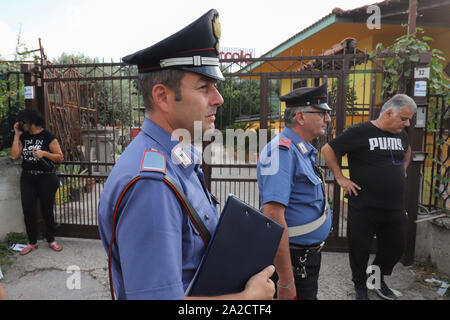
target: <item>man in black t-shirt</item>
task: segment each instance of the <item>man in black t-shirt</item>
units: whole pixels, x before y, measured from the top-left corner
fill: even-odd
[[[369,251],[373,237],[377,236],[377,253],[372,265],[379,266],[381,273],[380,286],[375,290],[382,298],[393,300],[397,297],[384,281],[384,276],[392,274],[392,269],[402,256],[405,247],[407,228],[407,218],[404,206],[405,173],[411,157],[411,152],[405,127],[409,127],[410,121],[418,108],[413,99],[403,94],[397,94],[384,104],[378,119],[358,124],[349,128],[322,148],[322,152],[329,167],[336,179],[348,198],[348,213],[347,232],[349,247],[349,257],[353,280],[357,299],[368,299],[366,283],[367,279],[366,272],[369,255]],[[342,172],[337,159],[347,153],[350,173],[350,178],[346,178]]]

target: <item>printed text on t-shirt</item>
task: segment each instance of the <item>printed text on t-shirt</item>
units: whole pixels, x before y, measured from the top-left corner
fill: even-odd
[[[375,138],[369,138],[370,151],[371,150],[375,150],[375,148],[379,148],[381,150],[404,150],[401,139],[399,138],[382,137],[379,137]]]

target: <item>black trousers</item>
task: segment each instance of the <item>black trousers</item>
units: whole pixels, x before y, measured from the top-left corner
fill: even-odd
[[[31,244],[35,244],[38,238],[37,217],[37,200],[39,199],[41,209],[45,225],[45,237],[49,243],[54,241],[54,215],[53,208],[56,190],[59,186],[59,181],[56,174],[31,174],[23,170],[20,179],[21,196],[21,200],[26,230],[29,241]]]
[[[366,285],[367,278],[366,271],[368,266],[369,252],[374,237],[376,234],[377,245],[376,257],[371,264],[379,267],[382,275],[390,276],[395,265],[401,258],[405,249],[407,232],[408,219],[404,210],[388,210],[376,208],[360,207],[349,204],[347,230],[350,266],[352,271],[352,279],[355,285],[361,287]]]
[[[293,269],[296,289],[297,296],[298,300],[317,300],[318,286],[318,281],[321,263],[321,252],[308,253],[306,256],[305,266],[306,270],[306,278],[301,277],[300,269],[300,265],[299,258],[304,257],[304,251],[296,249],[290,248],[291,261]],[[271,279],[277,284],[278,276],[275,272]]]

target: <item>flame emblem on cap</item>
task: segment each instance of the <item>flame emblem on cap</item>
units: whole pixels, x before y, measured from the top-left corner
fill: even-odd
[[[218,15],[215,15],[213,19],[212,26],[213,24],[213,33],[215,37],[217,40],[215,47],[217,55],[220,51],[220,44],[221,30],[221,26]]]

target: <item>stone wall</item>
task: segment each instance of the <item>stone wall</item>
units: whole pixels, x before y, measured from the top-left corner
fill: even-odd
[[[2,239],[10,232],[20,232],[25,233],[25,229],[20,196],[20,186],[19,182],[21,170],[21,160],[14,161],[7,157],[0,157],[0,239]]]
[[[450,276],[450,218],[439,218],[434,220],[418,223],[417,230],[415,253],[415,257],[417,261],[430,261],[435,264],[438,270]]]

